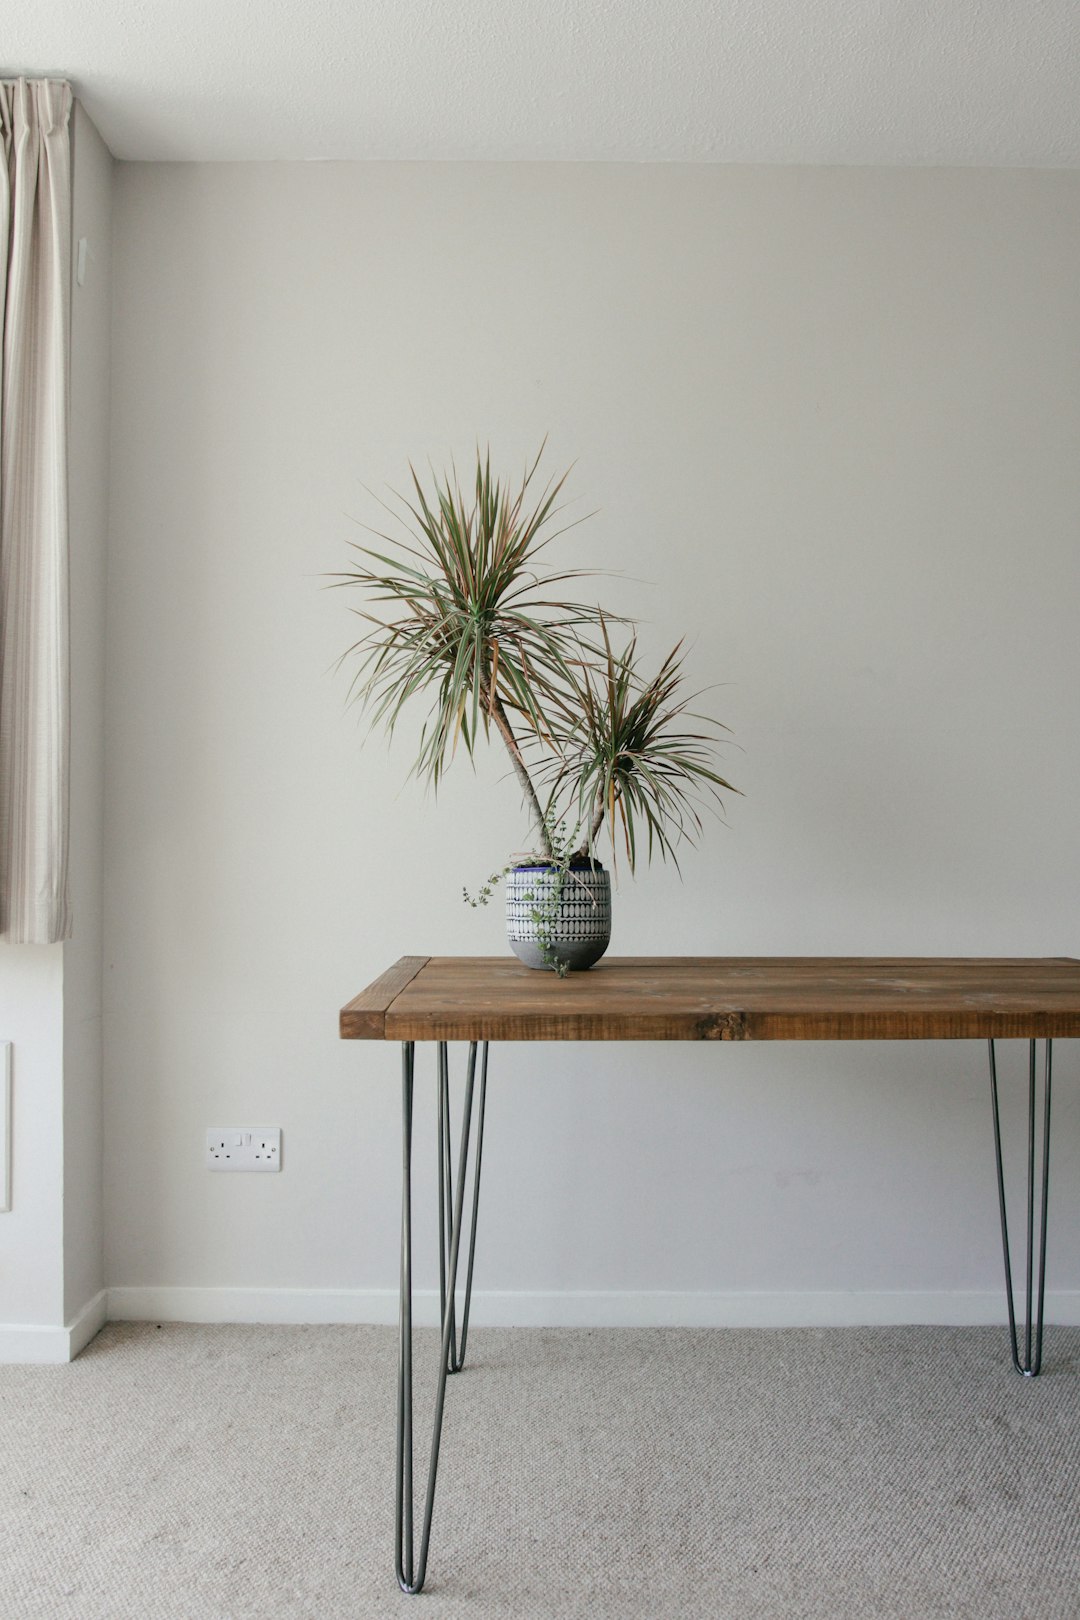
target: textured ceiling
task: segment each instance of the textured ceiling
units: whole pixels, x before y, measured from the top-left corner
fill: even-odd
[[[257,0],[9,0],[0,37],[0,70],[69,76],[116,156],[129,159],[567,159],[892,164],[1080,165],[1080,0]]]

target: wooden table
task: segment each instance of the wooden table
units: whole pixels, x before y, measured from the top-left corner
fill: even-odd
[[[464,1363],[473,1279],[489,1051],[491,1041],[756,1040],[904,1040],[983,1039],[988,1041],[994,1138],[1012,1361],[1017,1373],[1034,1378],[1042,1360],[1053,1038],[1080,1036],[1080,961],[1072,959],[870,958],[613,958],[565,979],[526,968],[513,958],[402,958],[340,1011],[341,1037],[402,1042],[402,1208],[395,1517],[397,1579],[404,1592],[420,1592],[426,1573],[447,1377]],[[442,1336],[436,1402],[419,1552],[414,1559],[412,1396],[412,1136],[415,1042],[437,1043],[438,1191]],[[1018,1037],[1029,1041],[1025,1317],[1022,1349],[1017,1327],[1004,1186],[995,1040]],[[451,1166],[448,1041],[470,1042],[456,1177]],[[1035,1240],[1037,1040],[1045,1043],[1037,1284]],[[457,1286],[474,1115],[475,1135],[465,1282],[459,1308]]]

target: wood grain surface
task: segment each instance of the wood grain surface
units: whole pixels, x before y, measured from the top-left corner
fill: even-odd
[[[415,976],[428,963],[429,957],[401,957],[396,963],[346,1005],[340,1012],[340,1031],[342,1038],[365,1039],[385,1039],[385,1019],[388,1008]]]
[[[341,1011],[342,1038],[402,1040],[819,1040],[1080,1037],[1080,961],[1069,958],[716,958],[694,957],[606,958],[591,970],[559,980],[554,974],[528,969],[513,958],[403,957]]]

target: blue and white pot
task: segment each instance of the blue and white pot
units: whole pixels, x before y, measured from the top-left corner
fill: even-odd
[[[611,939],[611,898],[609,873],[597,862],[580,862],[563,873],[543,864],[516,865],[508,874],[505,887],[507,936],[514,954],[528,967],[549,970],[562,963],[570,970],[586,970],[602,957]]]

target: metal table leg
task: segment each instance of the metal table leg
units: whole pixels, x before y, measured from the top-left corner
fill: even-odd
[[[446,1042],[440,1042],[438,1048],[439,1100],[438,1129],[440,1306],[441,1317],[445,1318],[448,1307],[450,1320],[450,1351],[448,1371],[451,1375],[461,1371],[465,1360],[474,1269],[487,1085],[488,1043],[483,1043],[477,1116],[469,1244],[459,1343],[457,1337],[455,1298],[453,1284],[448,1282],[450,1263],[449,1245],[454,1216],[454,1202],[452,1189],[448,1051]],[[476,1058],[476,1042],[470,1050],[467,1088],[472,1087]],[[469,1110],[467,1089],[466,1119]]]
[[[1036,1040],[1029,1041],[1026,1266],[1024,1352],[1021,1358],[1017,1328],[1005,1194],[995,1041],[988,1041],[997,1176],[1012,1361],[1017,1373],[1025,1377],[1036,1377],[1041,1370],[1045,1290],[1052,1068],[1052,1039],[1045,1039],[1042,1138],[1040,1227],[1037,1294],[1034,1287],[1034,1244],[1036,1133]]]
[[[460,1342],[457,1335],[456,1285],[461,1241],[469,1144],[473,1115],[478,1043],[470,1044],[463,1109],[456,1188],[451,1181],[451,1163],[448,1044],[438,1043],[438,1177],[440,1293],[442,1334],[433,1426],[418,1557],[414,1555],[412,1337],[412,1231],[411,1227],[412,1139],[415,1045],[407,1041],[402,1046],[403,1156],[395,1511],[395,1553],[397,1581],[402,1590],[413,1595],[422,1590],[426,1575],[447,1378],[464,1364],[473,1279],[489,1046],[483,1042],[477,1122],[467,1268],[462,1306]]]

